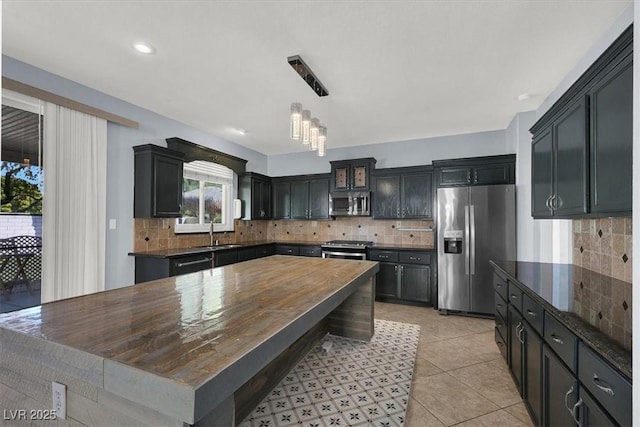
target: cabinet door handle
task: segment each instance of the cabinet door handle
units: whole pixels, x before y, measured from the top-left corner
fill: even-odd
[[[580,420],[579,421],[576,412],[579,407],[583,402],[582,398],[579,398],[579,399],[573,407],[571,411],[571,414],[574,421],[577,425],[578,427],[582,427],[582,424]]]
[[[516,300],[518,297],[518,295],[514,294],[512,294],[510,295],[511,299]]]
[[[564,400],[565,406],[565,407],[567,410],[569,412],[573,414],[571,408],[569,408],[568,401],[569,396],[573,393],[574,389],[574,388],[573,384],[567,392],[566,392]]]
[[[399,217],[400,217],[400,208],[397,208],[396,216]]]
[[[394,267],[394,272],[396,272],[397,274],[398,267],[396,264]]]
[[[496,283],[496,288],[502,288],[502,284],[500,283]]]
[[[552,333],[551,336],[552,340],[559,344],[563,345],[564,343],[563,339],[555,334],[556,333]]]
[[[502,308],[504,306],[500,303],[499,303],[495,305],[499,308]]]
[[[550,204],[552,199],[553,195],[549,195],[545,203],[546,207],[548,208],[551,213],[553,213],[553,209]]]
[[[468,170],[467,173],[467,182],[470,183],[471,183],[471,170]]]
[[[529,309],[527,309],[527,314],[533,317],[536,317],[537,315],[536,313]]]
[[[476,171],[474,171],[474,182],[475,184],[478,180],[478,172]]]
[[[611,396],[615,396],[614,390],[610,387],[609,387],[607,383],[599,378],[595,373],[592,380],[595,385],[602,391],[607,394]]]

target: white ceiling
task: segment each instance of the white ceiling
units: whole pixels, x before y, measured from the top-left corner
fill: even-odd
[[[602,0],[572,1],[568,0],[324,1],[29,1],[4,0],[2,6],[2,49],[4,54],[269,155],[305,150],[290,140],[288,116],[291,102],[299,101],[328,128],[328,148],[332,148],[507,128],[516,112],[535,109],[632,1]],[[320,99],[287,63],[287,56],[299,54],[329,91],[329,96]],[[145,39],[157,49],[156,55],[142,56],[131,49],[132,42]],[[531,93],[529,101],[516,100],[521,93]],[[232,130],[246,128],[246,136]]]

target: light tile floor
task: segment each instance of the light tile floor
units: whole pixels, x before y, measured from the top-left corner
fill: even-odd
[[[420,336],[407,413],[406,426],[411,427],[436,426],[501,426],[516,427],[533,425],[512,380],[507,367],[499,352],[494,340],[494,320],[457,316],[443,316],[430,308],[375,302],[375,318],[420,325]]]

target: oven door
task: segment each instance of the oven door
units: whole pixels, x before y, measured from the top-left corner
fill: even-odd
[[[347,251],[343,249],[326,249],[322,248],[322,258],[332,258],[345,259],[362,260],[366,260],[366,252],[359,252]]]

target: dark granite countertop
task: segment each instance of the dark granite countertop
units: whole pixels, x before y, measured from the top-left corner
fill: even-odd
[[[602,312],[597,313],[584,307],[587,298],[594,299],[589,305],[600,307],[611,305],[611,301],[620,299],[620,289],[631,288],[631,284],[570,264],[500,261],[490,261],[499,273],[520,285],[528,296],[543,306],[545,310],[574,332],[581,340],[608,361],[631,381],[632,377],[632,367],[631,346],[613,338],[590,323],[590,316],[600,316]],[[586,289],[590,290],[588,295],[584,295]]]
[[[325,242],[300,240],[290,241],[278,241],[261,240],[257,241],[250,241],[239,243],[234,243],[232,248],[223,243],[214,247],[209,246],[185,248],[163,249],[148,251],[143,251],[129,252],[128,255],[132,256],[158,258],[170,258],[206,253],[214,251],[219,251],[271,244],[297,245],[314,246],[319,246]],[[433,247],[422,245],[405,245],[375,244],[370,248],[374,249],[405,250],[434,251]]]

